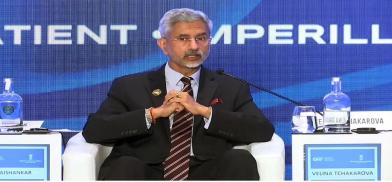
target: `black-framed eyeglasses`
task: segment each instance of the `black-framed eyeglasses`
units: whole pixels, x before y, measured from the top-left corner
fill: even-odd
[[[176,41],[184,45],[189,45],[193,39],[197,44],[203,45],[207,45],[210,41],[212,38],[209,36],[205,35],[201,35],[199,36],[194,37],[186,36],[180,36],[173,38],[165,38],[167,39]]]

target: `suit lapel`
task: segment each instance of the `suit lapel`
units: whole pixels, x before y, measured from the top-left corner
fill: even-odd
[[[151,99],[153,103],[153,107],[160,107],[164,100],[164,98],[167,92],[166,89],[165,76],[164,71],[164,67],[161,67],[159,70],[155,71],[149,73],[149,81],[147,84],[147,91],[149,92]]]
[[[202,67],[200,75],[199,86],[197,100],[197,102],[205,106],[210,106],[210,102],[212,99],[215,93],[216,89],[218,85],[217,81],[216,81],[214,73],[213,73]],[[204,124],[203,117],[201,116],[195,116],[194,130],[200,129],[199,128],[200,124]],[[196,132],[195,130],[194,133]]]
[[[159,70],[155,71],[149,73],[148,78],[149,80],[146,87],[152,101],[153,107],[157,107],[161,106],[164,100],[164,98],[167,92],[166,89],[166,83],[164,71],[164,66],[162,66]],[[159,119],[161,120],[157,122],[157,124],[162,126],[165,131],[165,132],[169,137],[170,129],[170,123],[168,118],[165,119]]]

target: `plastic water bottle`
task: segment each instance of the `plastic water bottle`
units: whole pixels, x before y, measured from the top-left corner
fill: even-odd
[[[12,79],[10,78],[4,78],[4,89],[2,94],[0,94],[0,126],[22,126],[23,122],[23,101],[21,96],[15,93],[12,89]]]
[[[331,92],[326,95],[323,99],[324,110],[324,115],[323,119],[324,123],[324,133],[350,133],[350,120],[351,102],[350,98],[346,94],[342,92],[341,81],[340,77],[333,77],[331,83]]]

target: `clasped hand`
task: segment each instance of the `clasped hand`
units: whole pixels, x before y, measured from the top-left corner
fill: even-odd
[[[155,118],[156,119],[162,117],[168,117],[172,114],[178,112],[180,112],[185,109],[192,113],[194,115],[200,115],[206,118],[210,118],[211,112],[210,108],[200,104],[194,100],[194,98],[187,93],[189,92],[173,91],[173,90],[168,92],[163,103],[160,107],[154,108],[151,109],[151,113],[154,119]]]

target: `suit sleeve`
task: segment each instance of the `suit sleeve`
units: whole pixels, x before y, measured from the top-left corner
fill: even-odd
[[[129,110],[125,102],[126,96],[123,86],[125,84],[118,80],[115,80],[112,85],[109,92],[107,97],[101,105],[97,112],[89,115],[86,123],[83,130],[83,135],[87,142],[93,143],[108,144],[127,138],[148,136],[150,131],[147,129],[145,117],[145,109],[133,110]]]
[[[233,110],[227,110],[215,108],[213,106],[213,112],[210,127],[206,130],[209,135],[211,135],[219,137],[224,138],[235,143],[241,143],[264,142],[268,141],[271,139],[274,132],[275,131],[273,126],[257,107],[252,98],[248,85],[242,84],[241,83],[241,87],[238,91],[236,98],[234,98],[234,105]]]

